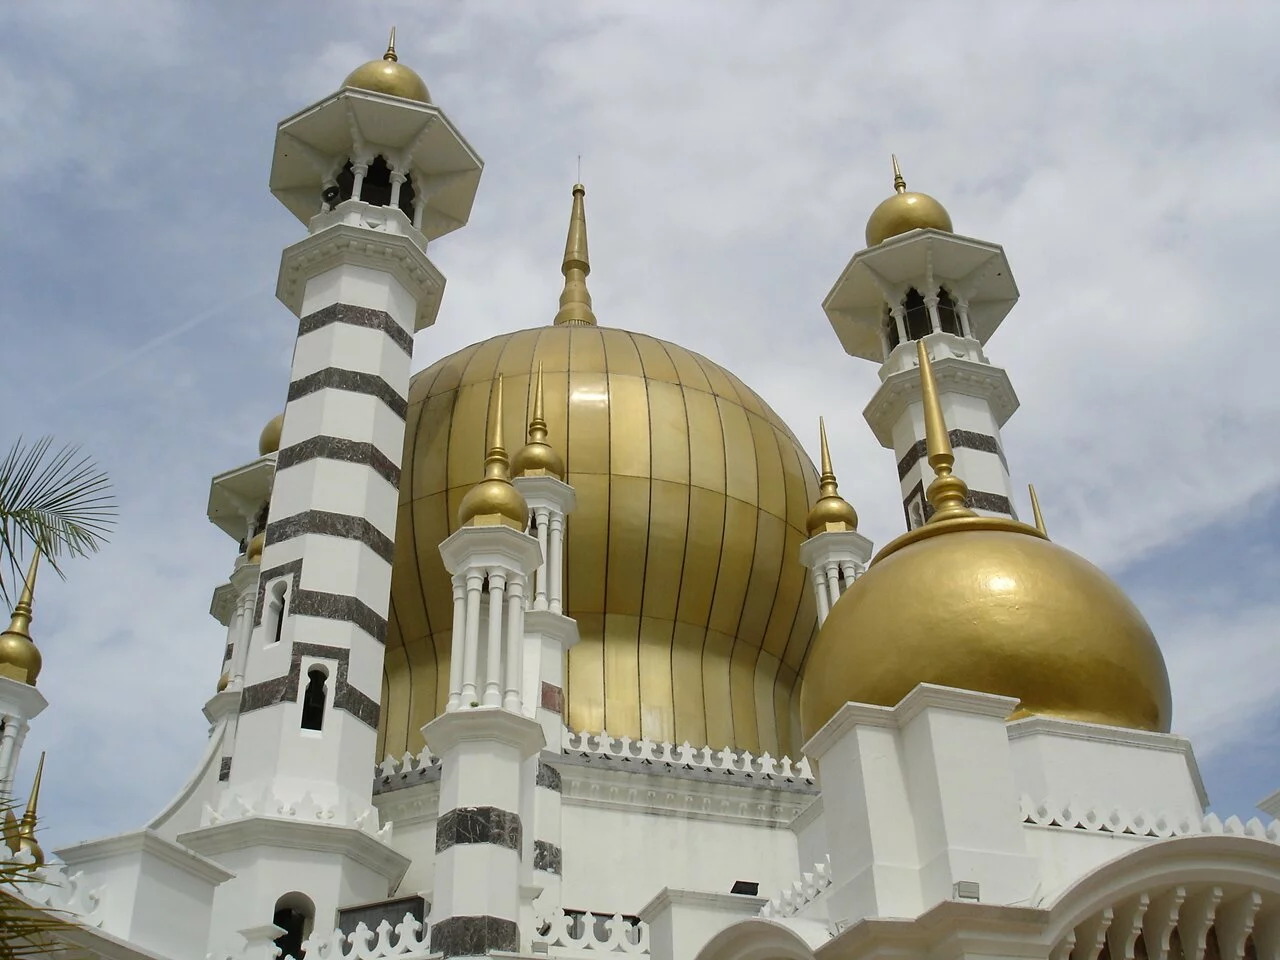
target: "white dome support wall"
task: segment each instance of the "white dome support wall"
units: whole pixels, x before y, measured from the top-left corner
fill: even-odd
[[[857,531],[825,531],[809,538],[800,544],[800,561],[810,573],[809,580],[814,593],[820,627],[839,598],[865,570],[873,554],[873,543]]]

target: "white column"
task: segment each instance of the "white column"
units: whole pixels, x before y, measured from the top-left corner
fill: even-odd
[[[844,590],[847,590],[857,576],[857,569],[855,564],[851,561],[840,561],[840,570],[844,585]]]
[[[549,551],[547,564],[549,568],[549,605],[552,612],[563,613],[562,578],[563,574],[562,563],[563,529],[564,517],[557,512],[550,515]]]
[[[516,574],[511,577],[508,596],[506,658],[506,677],[502,704],[505,709],[518,713],[522,712],[521,687],[523,664],[523,600],[524,578],[520,575]]]
[[[887,361],[891,352],[891,347],[887,332],[884,326],[882,324],[879,331],[884,360]]]
[[[458,709],[462,701],[462,686],[466,621],[466,585],[465,578],[459,575],[452,578],[453,603],[453,616],[450,655],[450,670],[449,693],[445,711],[450,712]]]
[[[898,332],[900,344],[908,340],[905,324],[903,307],[900,305],[890,305],[890,311],[895,323]]]
[[[487,656],[484,688],[482,703],[487,706],[500,706],[502,698],[501,692],[502,672],[502,637],[503,603],[506,576],[501,570],[489,570]]]
[[[839,575],[839,569],[836,563],[833,561],[827,563],[825,567],[825,572],[829,596],[829,602],[832,607],[837,602],[840,596]]]
[[[405,172],[397,170],[393,170],[390,175],[391,185],[391,192],[388,206],[392,208],[398,208],[400,195],[402,187],[406,180]]]
[[[940,316],[938,310],[939,296],[938,298],[936,290],[932,295],[924,298],[924,301],[929,315],[932,332],[936,333],[941,332]]]
[[[480,572],[474,571],[467,575],[466,616],[464,644],[463,671],[461,681],[461,706],[469,706],[477,701],[477,676],[481,590],[484,578]]]
[[[548,528],[549,510],[544,507],[539,507],[535,511],[536,534],[540,547],[543,560],[536,572],[535,593],[533,608],[537,610],[548,610],[547,581],[549,563],[548,558]]]
[[[252,634],[256,584],[256,579],[241,596],[237,604],[236,630],[233,641],[232,686],[238,689],[244,686],[245,666],[247,662],[250,639]]]
[[[828,599],[825,577],[821,569],[816,567],[812,571],[812,577],[818,611],[818,620],[819,626],[823,623],[829,613],[830,605]]]
[[[420,231],[423,229],[423,220],[426,204],[426,196],[424,190],[420,189],[415,195],[414,204],[413,226]]]
[[[361,161],[356,161],[352,163],[353,176],[352,199],[360,200],[362,191],[363,183],[368,170],[368,163]]]
[[[957,300],[956,306],[962,333],[967,338],[973,339],[973,335],[970,323],[968,300]]]
[[[18,728],[22,721],[16,716],[6,715],[0,719],[0,797],[12,797],[13,778],[16,766],[16,755],[15,744]]]

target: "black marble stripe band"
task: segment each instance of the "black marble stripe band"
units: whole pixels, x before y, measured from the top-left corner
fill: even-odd
[[[329,367],[305,376],[291,383],[288,390],[287,401],[291,402],[325,389],[332,389],[371,396],[383,401],[390,410],[403,420],[407,413],[407,401],[384,379],[376,374],[346,370],[334,367]]]
[[[385,643],[387,620],[357,598],[301,588],[299,583],[303,560],[299,559],[261,571],[258,585],[254,626],[261,625],[263,617],[266,582],[287,575],[292,579],[285,611],[286,616],[309,616],[352,623],[380,643]]]
[[[277,471],[314,459],[327,459],[364,465],[370,467],[390,484],[398,489],[401,470],[391,460],[371,443],[321,435],[313,437],[280,450],[277,455]]]
[[[301,662],[304,657],[312,657],[336,661],[333,708],[344,711],[376,730],[378,724],[380,708],[377,702],[351,685],[348,680],[349,649],[309,643],[297,642],[291,646],[289,672],[282,676],[248,686],[243,691],[240,708],[242,714],[280,703],[297,701],[301,684]]]
[[[558,793],[562,792],[562,778],[560,772],[554,767],[540,760],[538,764],[535,783],[536,787],[542,787]]]
[[[1009,468],[1005,456],[996,439],[991,436],[967,430],[954,429],[949,431],[949,438],[953,448],[971,449],[996,455],[1007,473]],[[912,446],[898,463],[898,473],[900,482],[907,474],[927,453],[926,440],[920,439]]]
[[[224,654],[224,663],[232,659],[234,647],[232,643],[228,642],[225,647]]]
[[[1011,501],[1004,495],[970,489],[964,503],[971,509],[982,510],[1006,515],[1016,520],[1017,516]],[[914,502],[922,509],[923,519],[926,523],[935,511],[925,498],[923,481],[916,483],[903,502],[905,516],[908,530],[915,526],[911,514],[911,507]]]
[[[385,311],[339,303],[335,303],[305,316],[300,319],[298,337],[313,332],[333,323],[343,323],[382,331],[408,355],[412,355],[413,343],[412,335],[402,327]]]
[[[281,542],[307,534],[317,534],[359,541],[388,563],[392,562],[394,542],[363,517],[316,510],[309,510],[271,523],[267,526],[265,542],[269,544]]]
[[[519,927],[516,921],[490,916],[455,916],[446,918],[430,925],[430,950],[434,953],[440,953],[444,958],[485,956],[493,951],[518,952],[520,945]]]
[[[227,757],[221,758],[218,780],[223,782],[228,781],[232,762],[232,757]]]
[[[562,850],[558,845],[542,840],[534,840],[534,848],[533,869],[543,871],[557,875],[562,875]]]
[[[442,814],[436,822],[436,854],[441,853],[458,844],[492,844],[520,852],[522,837],[522,824],[518,814],[490,806],[456,808]]]

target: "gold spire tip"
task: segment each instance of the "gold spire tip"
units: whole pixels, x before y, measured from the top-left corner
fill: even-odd
[[[928,522],[975,516],[965,505],[969,492],[967,485],[952,473],[955,458],[949,437],[926,344],[922,338],[917,344],[926,437],[927,461],[936,474],[925,494],[935,512]]]
[[[891,154],[891,159],[894,178],[894,188],[896,193],[902,193],[906,191],[906,183],[901,171],[898,160],[895,154]]]
[[[486,477],[506,478],[506,470],[508,463],[504,442],[502,419],[503,401],[503,379],[501,373],[496,378],[491,411],[490,436],[486,461]],[[491,470],[491,467],[501,467],[501,473]]]
[[[1033,483],[1028,485],[1035,527],[1043,535],[1047,537],[1047,531],[1036,491]]]
[[[570,221],[561,273],[566,278],[560,300],[560,308],[554,319],[554,325],[597,325],[597,320],[592,307],[592,300],[586,285],[586,278],[590,272],[590,268],[584,203],[585,189],[581,183],[576,183],[573,188],[573,198]]]
[[[38,764],[31,793],[28,800],[22,820],[24,827],[29,821],[33,828],[37,819],[37,811],[38,801],[42,780],[43,769],[47,753],[42,751]]]
[[[529,424],[528,439],[531,442],[545,441],[547,434],[547,426],[544,416],[543,364],[540,360],[537,370],[532,416]]]
[[[834,475],[828,441],[827,434],[825,428],[824,418],[819,416],[820,438],[821,473],[823,481],[828,477],[834,480]]]
[[[391,26],[387,49],[382,59],[394,62],[398,61],[398,57],[395,48],[396,30],[395,26]]]

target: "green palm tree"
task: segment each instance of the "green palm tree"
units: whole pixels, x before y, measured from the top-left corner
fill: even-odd
[[[0,595],[6,608],[12,606],[10,586],[21,582],[20,565],[26,553],[38,548],[60,575],[59,559],[96,552],[105,542],[115,518],[116,506],[107,475],[76,447],[53,448],[51,438],[46,437],[29,444],[19,438],[0,463]],[[0,960],[15,960],[67,950],[59,935],[70,923],[59,912],[31,904],[20,896],[24,886],[35,882],[30,865],[0,860]],[[0,818],[6,821],[5,837],[7,847],[16,843],[11,824],[16,801],[10,797],[0,797]]]
[[[116,505],[107,475],[74,445],[54,450],[50,436],[29,444],[18,438],[0,464],[0,596],[6,607],[11,605],[10,586],[21,581],[20,565],[29,548],[38,548],[61,576],[60,559],[96,552],[105,542],[116,515]]]

